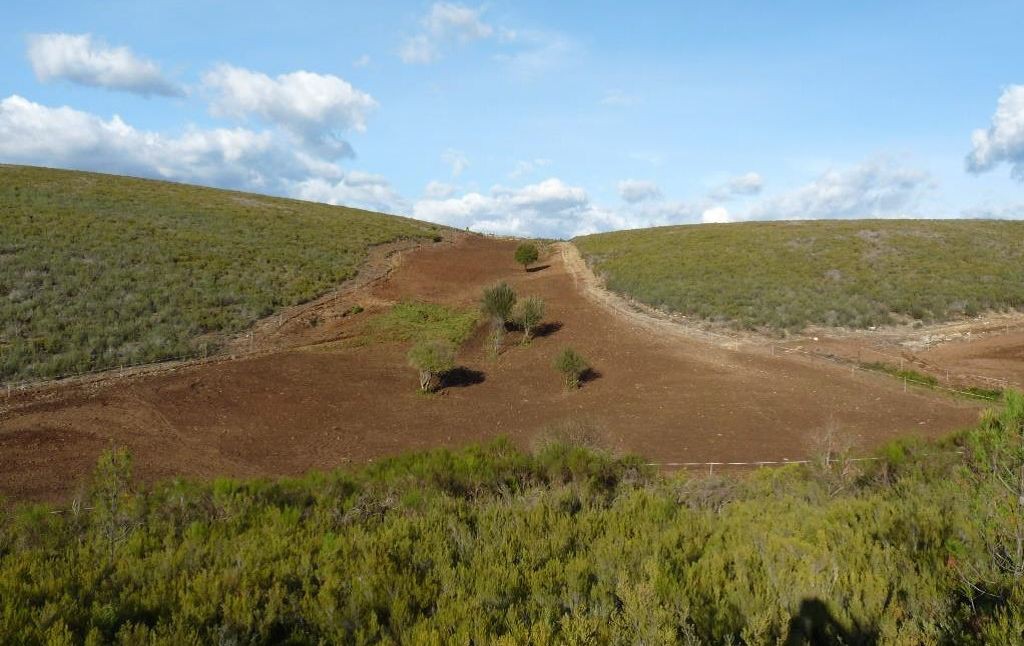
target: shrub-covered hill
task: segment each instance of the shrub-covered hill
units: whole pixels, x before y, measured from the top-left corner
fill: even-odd
[[[830,462],[723,477],[658,476],[634,458],[618,459],[557,443],[527,455],[502,442],[454,453],[442,451],[407,456],[352,472],[337,472],[284,481],[174,482],[137,492],[130,486],[127,455],[104,455],[86,498],[59,511],[29,505],[0,506],[0,643],[193,644],[218,643],[603,644],[747,643],[1019,644],[1024,640],[1024,517],[1019,497],[1024,491],[1024,397],[1008,392],[1005,408],[944,445],[901,443],[885,448],[877,462]]]
[[[762,222],[668,227],[584,236],[573,241],[596,272],[605,277],[609,288],[653,306],[711,320],[726,321],[744,327],[798,330],[808,324],[832,326],[864,327],[916,319],[928,322],[993,310],[1024,308],[1024,222],[963,220],[832,220],[824,221]]]
[[[428,236],[437,227],[412,220],[359,210],[178,184],[80,172],[0,165],[0,380],[47,377],[200,353],[214,348],[223,335],[237,332],[281,307],[309,300],[355,274],[370,246],[400,238]]]

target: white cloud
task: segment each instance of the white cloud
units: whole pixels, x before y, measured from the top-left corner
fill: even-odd
[[[511,204],[518,207],[536,209],[547,211],[560,211],[588,204],[588,197],[584,189],[567,185],[557,178],[550,178],[539,183],[527,186],[517,190],[511,190],[500,188],[495,189],[496,194],[509,197]]]
[[[456,189],[454,186],[443,182],[435,181],[430,181],[426,186],[424,190],[424,197],[432,199],[443,199],[451,197],[455,193]]]
[[[356,68],[362,68],[366,67],[370,65],[372,61],[371,57],[367,54],[364,54],[359,57],[353,61],[352,65]]]
[[[716,200],[726,200],[740,196],[749,196],[759,194],[763,187],[763,179],[760,174],[753,172],[747,173],[731,178],[711,191],[710,196]]]
[[[411,64],[425,64],[430,63],[438,59],[440,55],[436,46],[432,40],[425,34],[419,34],[408,39],[402,46],[399,51],[399,56],[404,63]]]
[[[527,30],[508,34],[505,42],[514,49],[509,52],[497,54],[495,59],[505,64],[513,75],[522,79],[530,79],[565,67],[578,49],[578,45],[571,39],[561,33]]]
[[[182,96],[184,90],[164,77],[158,65],[150,61],[139,58],[127,47],[113,47],[89,34],[50,33],[33,35],[28,38],[28,57],[34,72],[39,80],[45,82],[56,79],[61,79],[84,85],[131,92],[144,95]]]
[[[483,8],[473,8],[454,3],[438,2],[432,5],[430,11],[421,21],[422,31],[408,39],[399,50],[399,55],[403,62],[413,64],[424,64],[434,62],[440,58],[445,47],[452,43],[465,43],[475,40],[490,38],[495,32],[494,28],[482,20]]]
[[[304,179],[313,174],[341,176],[339,167],[295,148],[266,131],[258,132],[241,128],[204,130],[190,127],[177,137],[135,129],[117,116],[107,119],[67,107],[48,107],[14,95],[0,101],[0,158],[7,162],[87,169],[221,186],[274,191],[280,191],[291,181]]]
[[[1013,85],[1006,89],[1000,97],[990,126],[987,130],[979,129],[972,133],[972,150],[967,157],[966,165],[969,172],[978,173],[990,170],[1000,163],[1007,162],[1011,167],[1011,174],[1016,180],[1024,181],[1024,85]]]
[[[223,64],[203,75],[203,86],[213,94],[211,109],[215,115],[243,118],[249,115],[255,115],[294,134],[308,144],[316,146],[326,154],[337,156],[351,155],[351,149],[338,133],[347,130],[364,131],[368,114],[379,105],[370,95],[355,88],[346,81],[336,76],[300,71],[280,75],[274,78],[262,73]]]
[[[442,153],[441,160],[451,168],[451,176],[455,178],[459,177],[465,169],[469,167],[469,161],[465,154],[458,150],[449,148]]]
[[[392,187],[386,178],[382,176],[358,171],[350,171],[334,182],[321,178],[312,178],[298,182],[291,187],[291,194],[300,199],[337,205],[341,205],[391,213],[399,213],[408,210],[408,204]]]
[[[623,200],[629,203],[634,204],[639,202],[661,198],[662,194],[660,188],[653,181],[642,180],[626,179],[617,184],[618,193]]]
[[[537,170],[543,167],[549,166],[552,160],[544,158],[538,158],[531,160],[522,160],[518,162],[513,170],[509,172],[508,177],[511,179],[517,179],[532,174]]]
[[[605,93],[600,102],[601,105],[617,107],[629,107],[639,103],[638,97],[626,93],[619,90],[613,90]]]
[[[459,197],[419,200],[413,207],[414,217],[442,223],[461,228],[467,227],[473,230],[504,234],[562,236],[583,230],[592,219],[601,216],[593,208],[584,189],[568,185],[555,177],[517,189],[496,187],[487,195],[472,191]]]
[[[557,178],[550,178],[541,182],[517,188],[496,186],[487,194],[471,192],[458,197],[420,200],[413,205],[413,215],[417,218],[488,233],[564,238],[604,231],[700,221],[700,206],[683,202],[650,202],[623,209],[611,209],[592,203],[586,191],[581,187],[569,185]]]
[[[909,210],[925,190],[931,187],[931,179],[923,172],[897,167],[889,161],[868,161],[856,166],[840,170],[830,170],[811,182],[790,192],[763,199],[750,210],[747,217],[751,219],[806,219],[839,218],[906,217]]]
[[[716,206],[704,210],[701,215],[701,223],[727,223],[733,221],[727,209],[720,206]]]

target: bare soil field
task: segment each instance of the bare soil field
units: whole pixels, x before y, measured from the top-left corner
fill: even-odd
[[[796,338],[778,342],[778,347],[795,348],[817,355],[833,357],[851,363],[882,363],[896,367],[903,367],[935,377],[942,385],[953,388],[974,387],[1024,389],[1024,312],[988,313],[974,318],[914,328],[909,326],[850,331],[831,329],[817,329]]]
[[[572,247],[555,245],[534,271],[526,272],[511,258],[516,242],[467,235],[386,256],[386,267],[368,279],[256,327],[251,341],[240,341],[239,352],[252,347],[248,356],[105,380],[66,384],[0,399],[0,493],[16,499],[62,499],[76,493],[103,447],[127,446],[133,454],[136,476],[145,482],[174,476],[276,476],[365,462],[404,451],[459,445],[504,435],[526,447],[568,425],[583,426],[607,448],[640,453],[654,462],[793,460],[807,456],[814,435],[831,425],[863,451],[900,434],[940,435],[974,422],[981,407],[974,403],[923,390],[904,391],[897,381],[807,357],[771,355],[763,345],[714,343],[613,303],[587,276]],[[461,379],[429,397],[417,393],[417,374],[405,364],[405,344],[351,344],[367,320],[392,302],[411,299],[463,306],[475,305],[482,287],[506,279],[521,296],[538,295],[548,303],[548,332],[524,348],[513,333],[497,360],[487,357],[484,328],[460,350]],[[578,392],[566,392],[551,364],[556,352],[570,344],[590,360],[597,372]]]

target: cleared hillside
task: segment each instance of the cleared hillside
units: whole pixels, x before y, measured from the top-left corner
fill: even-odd
[[[402,238],[431,236],[437,227],[412,220],[360,210],[192,186],[89,173],[0,165],[0,380],[59,376],[91,370],[214,351],[226,334],[235,333],[279,308],[307,301],[354,275],[370,246]]]
[[[579,237],[574,242],[597,273],[606,279],[608,288],[653,306],[709,320],[726,321],[743,327],[797,330],[808,324],[861,327],[917,320],[928,322],[1024,306],[1024,221],[860,220],[856,221],[812,221],[683,226],[619,232]]]
[[[454,453],[443,450],[407,456],[355,471],[338,471],[285,481],[172,482],[136,491],[124,453],[103,457],[87,499],[56,514],[41,506],[0,506],[0,637],[3,643],[221,643],[732,644],[1019,644],[1024,620],[1019,485],[1014,476],[1022,467],[1024,399],[1012,392],[1004,409],[943,446],[906,442],[890,445],[876,461],[849,462],[844,459],[756,472],[748,477],[657,475],[635,458],[619,458],[554,443],[527,455],[502,442]]]

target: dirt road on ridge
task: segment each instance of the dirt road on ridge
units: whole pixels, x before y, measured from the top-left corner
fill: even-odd
[[[467,235],[452,243],[405,251],[389,273],[323,308],[316,325],[297,326],[292,349],[277,336],[280,352],[101,383],[70,386],[44,398],[17,395],[0,419],[0,493],[19,499],[60,499],[76,493],[104,446],[126,446],[133,452],[136,474],[143,482],[178,475],[201,477],[292,475],[372,460],[404,451],[459,445],[504,435],[525,446],[562,424],[575,423],[590,427],[609,448],[637,452],[655,461],[740,461],[797,459],[807,455],[811,435],[831,424],[865,450],[903,432],[933,437],[974,422],[979,406],[926,391],[906,392],[894,380],[800,357],[773,355],[745,344],[729,347],[672,330],[600,299],[596,286],[580,286],[585,269],[573,259],[574,248],[553,251],[534,272],[524,272],[512,259],[515,242]],[[496,361],[487,358],[480,334],[460,352],[459,363],[479,376],[428,398],[416,393],[417,375],[405,365],[405,344],[357,345],[331,342],[354,337],[369,317],[389,303],[409,298],[463,306],[475,306],[482,286],[505,279],[522,295],[538,295],[546,301],[553,331],[524,348],[511,343]],[[556,353],[569,344],[588,357],[599,375],[577,392],[565,392],[551,363]],[[367,310],[347,317],[340,314],[357,303]]]

